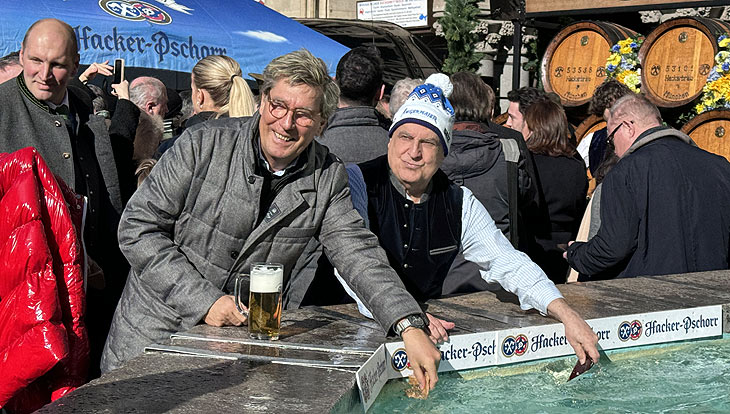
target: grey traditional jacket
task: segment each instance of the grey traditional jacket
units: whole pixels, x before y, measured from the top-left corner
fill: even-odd
[[[92,174],[93,171],[74,171],[74,150],[63,116],[50,114],[44,103],[27,97],[21,91],[24,86],[21,73],[18,78],[6,82],[0,85],[0,139],[2,152],[11,152],[29,146],[36,148],[53,172],[78,192],[76,185],[79,172]],[[112,145],[104,118],[88,114],[92,109],[83,107],[83,103],[72,88],[68,88],[69,98],[76,120],[78,138],[80,142],[88,143],[95,153],[103,182],[109,194],[110,201],[115,210],[121,213],[123,207],[119,186],[119,180]],[[97,166],[90,160],[81,159],[80,163],[89,166],[89,170]]]
[[[248,271],[252,262],[267,261],[283,263],[286,287],[293,266],[311,237],[318,237],[331,261],[339,268],[349,270],[342,275],[370,308],[381,326],[387,330],[401,318],[422,311],[391,268],[375,236],[367,230],[351,203],[345,166],[321,145],[314,142],[300,155],[306,158],[305,166],[294,175],[275,197],[264,220],[256,226],[263,179],[255,171],[257,153],[254,149],[259,121],[258,114],[251,118],[219,119],[186,130],[173,147],[167,151],[129,202],[122,218],[119,231],[120,245],[132,267],[124,293],[114,318],[102,361],[102,370],[107,371],[142,352],[145,346],[168,338],[171,333],[190,328],[199,323],[216,300],[233,289],[234,275]]]

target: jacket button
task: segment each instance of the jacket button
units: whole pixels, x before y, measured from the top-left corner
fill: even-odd
[[[406,228],[409,226],[407,224],[403,224],[403,227]]]
[[[409,204],[408,203],[404,203],[404,207],[407,208],[409,207]]]
[[[238,257],[239,253],[235,251],[231,251],[230,253],[230,257],[233,259],[236,259]]]
[[[409,266],[407,263],[403,265],[403,266],[406,270]]]
[[[248,177],[248,183],[250,184],[254,184],[255,180],[255,177],[252,175]]]
[[[403,247],[405,249],[409,248],[408,247],[408,244],[404,244]]]
[[[54,120],[54,125],[57,127],[61,127],[62,125],[62,123],[60,121],[56,120],[55,122]]]
[[[64,159],[69,159],[71,156],[71,154],[66,152],[65,151],[62,155]]]

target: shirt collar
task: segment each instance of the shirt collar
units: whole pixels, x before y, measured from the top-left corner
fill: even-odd
[[[258,153],[259,162],[262,167],[271,174],[278,177],[282,177],[293,167],[297,165],[299,157],[296,158],[289,164],[283,169],[279,171],[272,171],[270,165],[266,159],[263,153],[260,142],[260,137],[256,136],[256,144],[258,149],[257,153]]]
[[[400,195],[409,200],[413,201],[412,197],[408,194],[405,188],[392,171],[389,166],[389,172],[390,182]],[[431,180],[423,194],[422,194],[418,203],[417,204],[425,203],[429,199],[430,190],[432,192],[433,180]]]
[[[70,111],[69,96],[68,91],[66,91],[63,100],[61,104],[57,105],[49,101],[44,101],[44,102],[51,110],[55,110],[58,106],[65,105],[69,108]]]

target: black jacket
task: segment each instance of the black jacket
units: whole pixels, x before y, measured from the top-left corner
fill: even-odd
[[[567,263],[562,256],[568,242],[575,239],[587,203],[586,196],[588,185],[585,165],[580,155],[555,157],[541,154],[534,154],[540,185],[540,195],[541,201],[538,215],[530,218],[531,225],[535,235],[535,244],[530,250],[529,255],[543,270],[554,283],[565,283],[568,267]]]
[[[689,136],[673,129],[658,126],[642,134],[604,180],[600,206],[601,226],[595,237],[586,243],[575,243],[568,248],[568,262],[583,275],[582,279],[596,279],[614,277],[629,277],[727,269],[730,232],[730,163],[722,157],[711,154],[692,145]]]

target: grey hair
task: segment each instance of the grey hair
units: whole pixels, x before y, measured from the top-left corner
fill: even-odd
[[[643,125],[651,125],[656,124],[661,125],[663,121],[660,113],[656,106],[643,95],[632,93],[621,97],[614,102],[609,111],[612,118],[619,117],[630,116],[633,120],[638,122]]]
[[[139,107],[143,107],[147,101],[160,102],[160,99],[163,95],[166,96],[166,89],[162,81],[152,77],[143,76],[133,80],[129,88],[130,101]]]
[[[6,70],[4,69],[8,67],[20,66],[19,53],[16,51],[0,58],[0,71]]]
[[[321,91],[322,97],[320,111],[322,117],[327,120],[336,109],[338,104],[340,91],[336,83],[329,75],[325,62],[321,59],[314,56],[307,49],[301,49],[278,57],[272,60],[264,69],[263,76],[262,95],[267,95],[278,81],[285,80],[292,86],[304,84]]]
[[[407,78],[409,77],[396,81],[393,87],[390,94],[389,109],[391,118],[394,117],[399,108],[403,105],[412,91],[418,86],[424,83],[424,80],[420,78]]]

